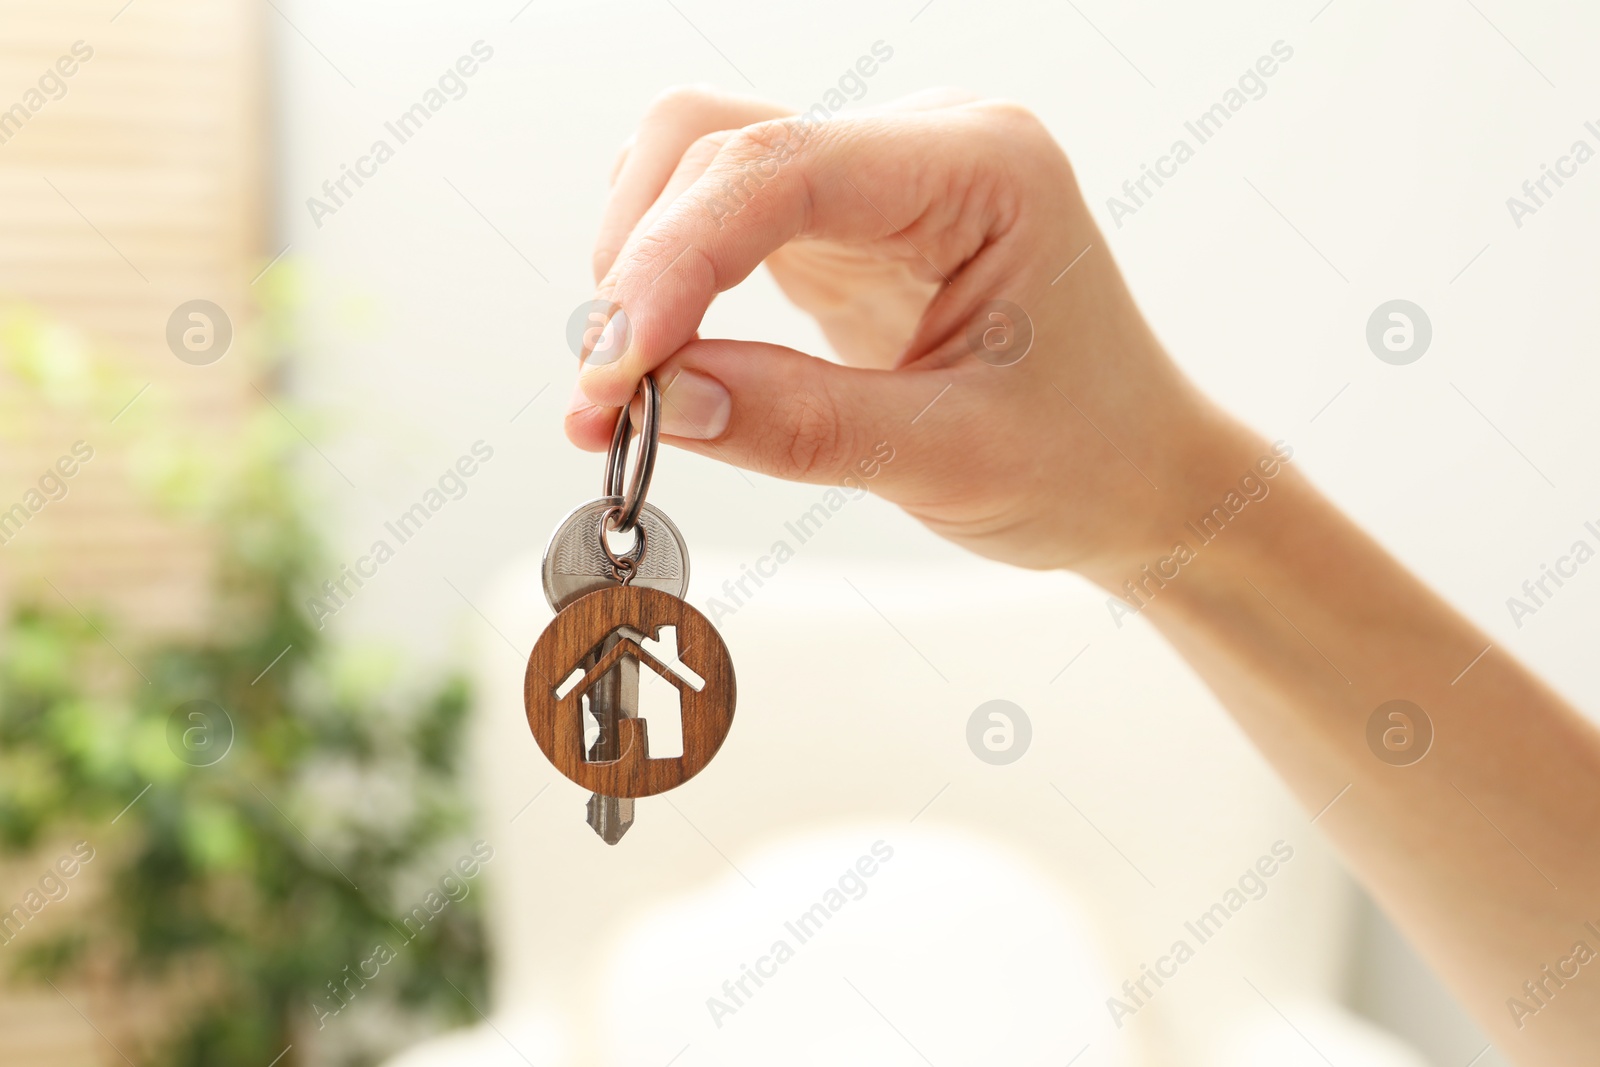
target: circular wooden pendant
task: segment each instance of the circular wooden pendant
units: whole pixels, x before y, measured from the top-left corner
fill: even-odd
[[[618,585],[585,595],[562,610],[540,636],[530,656],[525,677],[525,705],[530,728],[543,753],[561,773],[579,785],[608,797],[631,798],[657,794],[688,781],[711,761],[730,731],[735,705],[735,678],[728,650],[710,621],[685,601],[654,589]],[[625,692],[636,694],[641,675],[648,670],[677,693],[682,730],[682,756],[650,757],[647,719],[627,716],[615,722],[615,736],[606,735],[605,710]],[[591,752],[585,745],[585,710],[601,721],[602,739]]]

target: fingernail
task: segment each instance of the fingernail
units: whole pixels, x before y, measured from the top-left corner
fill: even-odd
[[[716,439],[727,429],[731,413],[731,397],[725,387],[711,377],[685,370],[679,372],[662,394],[662,434],[700,440]]]
[[[618,307],[607,321],[584,362],[585,368],[615,363],[624,355],[629,341],[629,328],[627,315]]]
[[[575,384],[573,388],[567,409],[567,414],[570,415],[586,409],[594,405],[583,392],[580,386]]]

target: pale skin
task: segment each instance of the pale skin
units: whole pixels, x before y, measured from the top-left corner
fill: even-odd
[[[1074,570],[1119,595],[1185,537],[1184,525],[1222,500],[1273,446],[1197,392],[1148,329],[1079,193],[1067,158],[1038,120],[1017,106],[940,91],[802,128],[778,105],[701,90],[677,90],[658,98],[619,161],[594,254],[598,296],[625,309],[627,340],[585,365],[565,426],[576,445],[600,451],[645,372],[664,387],[664,440],[774,477],[838,484],[883,440],[896,450],[870,487],[944,537],[979,554],[1027,568]],[[1600,861],[1600,732],[1510,655],[1490,641],[1325,499],[1291,459],[1272,478],[1270,496],[1249,508],[1150,599],[1142,611],[1204,677],[1381,904],[1512,1062],[1588,1066],[1600,1048],[1600,959],[1580,967],[1575,944],[1599,951]],[[842,364],[761,342],[698,338],[702,317],[714,297],[765,264],[793,303],[817,318]],[[1430,716],[1437,738],[1419,763],[1393,767],[1368,748],[1366,725],[1375,708],[1392,698],[1412,701]],[[1006,367],[976,357],[970,337],[995,298],[1025,309],[1036,338],[1025,359]]]

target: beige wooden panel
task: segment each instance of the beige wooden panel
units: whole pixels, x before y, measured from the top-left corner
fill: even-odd
[[[81,607],[103,604],[130,624],[125,650],[137,662],[139,643],[166,631],[202,626],[211,556],[206,531],[173,524],[154,516],[133,484],[141,447],[148,443],[155,416],[218,440],[253,403],[247,343],[253,278],[277,250],[267,247],[263,218],[264,120],[262,7],[252,0],[136,0],[118,15],[126,0],[0,0],[0,517],[79,439],[92,445],[95,455],[68,483],[68,495],[45,506],[0,548],[0,605],[25,592],[51,593],[46,577]],[[101,982],[91,986],[0,989],[0,1063],[13,1067],[89,1067],[124,1062],[78,1011],[119,1043],[133,1041],[162,1013],[145,992]],[[214,300],[235,320],[235,348],[217,364],[195,368],[176,359],[165,345],[166,321],[177,304],[197,298]],[[7,112],[80,40],[94,52],[65,83],[65,90],[20,125],[5,125]],[[42,390],[6,371],[19,337],[43,338],[52,385]],[[104,390],[78,388],[72,366],[86,352],[109,360],[121,381]],[[38,865],[17,859],[0,866],[0,901],[14,900]],[[72,909],[51,907],[35,920],[42,927],[73,921]],[[115,425],[111,416],[147,382],[150,388]],[[92,868],[74,892],[86,903],[95,889]]]
[[[204,532],[160,521],[143,504],[130,476],[153,414],[204,434],[221,435],[256,398],[249,384],[247,341],[253,279],[275,252],[266,248],[263,219],[264,137],[261,6],[244,0],[137,0],[123,8],[124,0],[0,0],[0,315],[20,305],[68,332],[63,351],[77,345],[114,361],[125,381],[63,413],[43,404],[38,390],[0,372],[0,513],[13,506],[78,439],[92,445],[96,456],[70,482],[67,498],[46,506],[0,549],[0,600],[54,583],[78,605],[105,604],[149,635],[199,622],[210,561]],[[215,301],[235,320],[235,347],[220,363],[198,368],[177,360],[165,345],[165,323],[176,305],[198,297]],[[115,426],[110,417],[147,382],[150,388]],[[61,57],[75,57],[76,71],[58,79]],[[11,108],[43,103],[23,121]]]

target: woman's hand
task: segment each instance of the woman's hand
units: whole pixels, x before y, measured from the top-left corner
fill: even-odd
[[[1118,579],[1171,548],[1172,534],[1201,501],[1213,502],[1262,450],[1191,388],[1150,334],[1078,192],[1069,163],[1038,119],[1017,106],[935,91],[876,110],[815,122],[758,101],[681,89],[657,100],[620,163],[594,256],[599,295],[626,317],[598,347],[612,358],[586,363],[566,426],[572,441],[595,451],[607,446],[618,406],[630,402],[642,374],[653,372],[664,391],[663,432],[676,445],[783,478],[835,483],[873,464],[872,488],[951,540],[989,557],[1031,567],[1072,567]],[[765,261],[791,300],[816,318],[846,366],[761,342],[697,338],[702,318],[715,295],[738,284]]]
[[[1544,964],[1570,957],[1600,902],[1600,732],[1452,610],[1287,467],[1276,479],[1269,503],[1253,504],[1175,573],[1147,566],[1191,536],[1185,523],[1212,512],[1267,448],[1195,393],[1150,335],[1077,192],[1068,162],[1036,119],[1014,106],[936,95],[815,125],[780,118],[770,105],[701,93],[673,93],[656,105],[621,166],[595,261],[600,295],[623,308],[632,328],[619,360],[586,366],[566,429],[580,446],[602,449],[643,373],[654,371],[665,390],[663,424],[674,443],[781,477],[836,482],[893,447],[870,486],[949,538],[986,555],[1031,567],[1074,567],[1138,604],[1212,686],[1378,898],[1516,1062],[1591,1065],[1600,1042],[1600,977],[1567,982],[1554,1003],[1531,992]],[[696,339],[702,317],[715,294],[737,284],[764,261],[795,302],[816,317],[848,367],[758,342]],[[1399,697],[1437,724],[1437,741],[1415,765],[1396,766],[1366,741],[1368,725]],[[1014,304],[1010,323],[989,318],[995,300]],[[1018,362],[1020,332],[1031,321],[1032,345]]]

